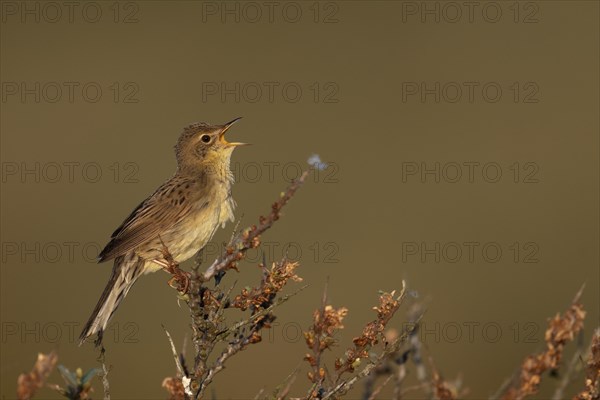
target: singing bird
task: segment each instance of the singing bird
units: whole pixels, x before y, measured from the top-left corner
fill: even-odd
[[[90,336],[97,334],[99,343],[110,319],[120,303],[140,276],[167,267],[164,250],[165,246],[176,262],[182,262],[190,258],[207,244],[219,226],[224,226],[228,220],[233,221],[235,203],[230,193],[234,178],[229,166],[233,149],[246,143],[228,142],[224,136],[228,129],[241,118],[237,118],[223,125],[211,125],[204,123],[195,123],[184,128],[175,147],[177,166],[175,174],[139,205],[113,233],[109,242],[99,255],[98,262],[105,262],[114,259],[114,264],[109,281],[79,338],[80,345]]]

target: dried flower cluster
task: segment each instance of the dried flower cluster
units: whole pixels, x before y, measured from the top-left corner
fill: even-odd
[[[251,344],[259,343],[262,339],[261,330],[270,328],[275,317],[272,311],[277,306],[285,301],[293,294],[281,297],[277,297],[289,281],[302,281],[295,271],[300,264],[285,259],[272,265],[270,269],[260,264],[263,274],[260,284],[254,288],[245,288],[231,299],[232,286],[226,292],[218,285],[211,289],[199,283],[197,279],[192,279],[190,287],[196,291],[197,295],[190,294],[187,301],[192,315],[193,342],[195,347],[194,369],[186,373],[185,358],[181,356],[181,367],[177,377],[165,379],[163,385],[174,399],[181,398],[182,390],[193,398],[200,398],[218,373],[224,369],[225,362],[231,357]],[[249,315],[243,321],[227,326],[224,312],[229,309],[238,309],[242,311],[249,311]],[[211,362],[210,357],[217,344],[226,342],[226,348]],[[177,379],[182,382],[181,386],[173,382]]]
[[[433,372],[432,383],[435,399],[442,400],[455,400],[457,397],[457,393],[455,388],[453,387],[443,379],[438,371],[434,369]]]
[[[281,211],[307,177],[306,171],[298,180],[292,183],[273,205],[267,217],[260,217],[258,226],[253,225],[233,237],[223,254],[208,267],[204,273],[199,273],[199,264],[189,273],[181,270],[165,246],[163,250],[173,278],[169,283],[179,291],[180,298],[186,301],[191,315],[192,341],[194,348],[193,367],[188,368],[184,351],[178,352],[169,333],[165,328],[177,369],[177,375],[163,379],[162,386],[167,392],[170,400],[199,399],[205,397],[207,388],[229,359],[251,344],[260,342],[262,329],[268,329],[275,318],[274,309],[300,291],[282,296],[281,292],[290,281],[298,282],[302,280],[296,273],[299,264],[286,259],[272,263],[269,269],[265,260],[260,266],[262,277],[257,287],[242,289],[237,295],[232,295],[234,287],[223,288],[221,282],[228,270],[237,270],[239,261],[245,258],[247,250],[261,246],[260,235],[270,228],[281,216]],[[311,384],[304,398],[324,400],[343,398],[361,380],[365,381],[364,399],[371,400],[377,398],[388,383],[394,382],[392,398],[399,399],[411,391],[422,390],[427,398],[442,400],[453,400],[460,397],[460,380],[451,383],[444,380],[429,357],[429,368],[423,361],[423,348],[417,334],[424,311],[422,305],[415,303],[409,308],[408,317],[409,326],[399,332],[388,325],[402,304],[407,290],[404,281],[399,296],[395,291],[380,294],[378,306],[374,307],[376,318],[367,324],[342,356],[335,360],[333,369],[328,369],[323,361],[324,352],[336,345],[336,333],[343,328],[348,308],[328,305],[326,289],[319,308],[314,312],[311,326],[303,333],[309,351],[304,358],[310,367],[308,378]],[[538,391],[542,373],[559,369],[565,345],[582,331],[585,312],[579,302],[581,290],[565,313],[551,319],[545,335],[546,351],[527,357],[520,368],[517,382],[499,392],[505,400],[521,399]],[[53,352],[47,355],[40,354],[31,373],[19,375],[17,390],[18,399],[29,399],[42,387],[57,364],[58,356]],[[73,373],[59,365],[59,371],[68,386],[48,385],[71,400],[85,400],[90,398],[92,378],[101,372],[98,368],[85,373],[79,368]],[[584,388],[573,400],[600,400],[600,330],[595,333],[590,349]],[[297,369],[269,395],[263,396],[261,391],[255,398],[284,399],[288,397],[299,370]],[[404,388],[409,360],[414,365],[419,385]],[[233,324],[227,322],[226,314],[235,311],[245,313],[245,318]],[[106,365],[102,360],[104,397],[110,399]],[[559,399],[570,375],[569,370],[557,392]],[[224,348],[219,354],[214,351],[220,343]],[[208,284],[214,277],[214,286]]]
[[[377,318],[366,325],[363,330],[361,335],[353,339],[353,346],[346,351],[344,357],[337,359],[334,364],[335,376],[331,376],[327,368],[321,365],[322,353],[327,349],[331,349],[336,342],[334,335],[338,330],[343,328],[343,321],[348,312],[345,307],[335,308],[327,303],[326,290],[323,296],[321,307],[314,312],[312,325],[304,332],[305,340],[310,352],[306,354],[304,358],[312,368],[307,375],[312,384],[306,398],[311,399],[335,398],[348,392],[355,383],[366,377],[375,369],[383,370],[383,366],[387,361],[392,353],[396,353],[400,343],[407,339],[405,335],[393,337],[393,343],[389,343],[385,337],[385,331],[388,324],[400,305],[405,292],[404,282],[400,296],[395,297],[395,292],[381,294],[379,300],[379,306],[373,308],[377,314]],[[370,360],[360,372],[344,380],[341,376],[345,373],[353,374],[364,359]],[[381,340],[385,343],[379,355],[370,353],[373,346],[378,344]]]
[[[176,287],[187,303],[191,314],[193,335],[192,340],[195,352],[193,368],[188,372],[183,354],[178,355],[172,346],[178,367],[178,375],[163,380],[163,385],[172,398],[201,398],[215,377],[224,367],[225,362],[247,346],[262,341],[261,330],[270,327],[275,317],[271,310],[292,296],[277,297],[289,281],[302,281],[294,272],[299,264],[285,259],[278,263],[274,263],[270,269],[265,268],[266,261],[260,267],[264,273],[260,285],[251,289],[242,289],[241,293],[231,298],[232,287],[225,291],[219,284],[228,270],[237,270],[237,263],[245,257],[247,250],[261,246],[260,235],[272,226],[281,216],[281,211],[305,180],[309,172],[305,172],[295,181],[288,188],[272,206],[269,215],[260,217],[258,226],[254,225],[242,231],[230,241],[223,254],[210,265],[204,273],[199,273],[199,262],[190,274],[182,271],[169,255],[168,249],[164,249],[166,259],[170,264],[168,269],[178,283]],[[230,326],[226,324],[225,311],[233,308],[251,312],[247,318]],[[211,358],[217,345],[224,342],[227,348],[215,357]],[[215,281],[214,289],[209,287],[208,283],[213,277]]]
[[[304,332],[305,341],[311,353],[307,353],[304,358],[309,363],[312,368],[308,373],[309,380],[314,383],[316,388],[320,385],[325,377],[325,369],[321,367],[320,362],[323,353],[326,349],[330,349],[335,343],[334,335],[336,331],[344,328],[343,320],[349,311],[343,307],[337,309],[330,305],[323,304],[321,308],[316,310],[313,314],[313,323],[308,330]],[[326,301],[325,295],[322,303]]]
[[[596,400],[600,399],[600,330],[596,330],[590,347],[590,354],[586,366],[585,389],[574,397],[573,400]]]
[[[232,302],[232,306],[244,311],[251,307],[254,310],[264,309],[270,306],[278,292],[280,292],[289,280],[300,282],[303,280],[294,272],[300,263],[285,260],[277,263],[273,263],[271,269],[267,269],[263,264],[258,265],[263,271],[263,278],[259,287],[251,289],[243,289],[240,294],[235,297]]]
[[[185,399],[185,393],[184,388],[181,377],[168,377],[163,380],[162,385],[166,390],[169,394],[169,400],[180,400]]]
[[[44,386],[46,380],[54,369],[58,360],[58,355],[53,351],[46,355],[39,352],[37,359],[31,372],[22,374],[18,377],[17,384],[17,396],[19,400],[29,399],[33,397],[37,390]]]
[[[35,364],[31,372],[27,374],[22,374],[18,377],[17,384],[17,398],[20,400],[27,400],[32,398],[37,391],[44,386],[46,381],[57,365],[58,359],[58,354],[53,351],[48,354],[39,353]],[[59,364],[58,369],[66,384],[64,388],[56,384],[46,384],[46,386],[56,391],[66,398],[72,400],[89,400],[93,390],[91,383],[93,378],[100,373],[100,370],[95,368],[84,373],[82,369],[78,367],[73,373],[65,367]]]
[[[360,364],[360,360],[369,357],[369,351],[372,346],[378,343],[384,332],[387,325],[400,306],[400,298],[395,298],[395,290],[394,292],[381,294],[379,301],[379,307],[372,307],[377,313],[377,318],[365,326],[363,330],[362,335],[353,339],[354,347],[350,348],[346,351],[345,358],[336,360],[335,364],[335,368],[338,372],[338,379],[345,372],[354,372],[354,369]]]
[[[578,333],[583,327],[584,318],[586,313],[579,301],[582,292],[580,291],[576,296],[569,308],[562,317],[558,314],[550,320],[548,328],[545,333],[546,350],[540,354],[527,356],[521,367],[521,371],[517,385],[511,388],[504,394],[503,399],[508,400],[519,400],[529,395],[537,393],[541,380],[541,375],[548,370],[553,371],[558,369],[564,348],[567,342],[572,341]]]
[[[315,310],[313,314],[313,323],[308,331],[304,332],[304,337],[309,348],[321,352],[329,348],[335,343],[334,334],[337,330],[344,328],[343,321],[348,312],[347,308],[343,307],[337,309],[330,305],[326,305],[320,309]]]

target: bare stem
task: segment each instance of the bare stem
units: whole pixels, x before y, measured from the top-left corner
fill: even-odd
[[[281,210],[289,201],[294,195],[297,190],[305,181],[310,171],[304,171],[302,175],[296,180],[295,180],[272,206],[271,211],[267,217],[260,217],[258,226],[255,225],[241,232],[233,241],[232,245],[227,248],[222,256],[217,259],[213,263],[205,272],[201,277],[202,281],[207,282],[219,273],[235,267],[237,262],[243,258],[246,251],[259,245],[259,236],[271,227],[281,216]]]

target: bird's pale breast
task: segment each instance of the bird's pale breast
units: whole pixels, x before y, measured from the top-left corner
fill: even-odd
[[[178,262],[182,262],[190,258],[210,240],[219,226],[223,226],[228,220],[233,220],[233,201],[230,196],[228,188],[215,186],[215,190],[210,195],[208,200],[204,198],[193,200],[194,203],[188,215],[179,223],[175,225],[160,236],[174,258]]]

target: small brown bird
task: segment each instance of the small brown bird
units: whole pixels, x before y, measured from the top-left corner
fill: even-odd
[[[209,125],[205,123],[195,123],[186,127],[180,136],[175,147],[177,166],[175,174],[139,205],[113,233],[110,241],[98,256],[99,263],[114,259],[113,270],[108,283],[80,336],[80,345],[89,337],[98,333],[98,344],[110,318],[133,285],[140,276],[167,267],[164,252],[164,245],[177,263],[188,259],[205,246],[219,226],[234,218],[233,211],[235,204],[231,196],[233,176],[230,170],[230,159],[234,148],[246,143],[230,143],[225,140],[224,134],[240,117],[223,125]]]

